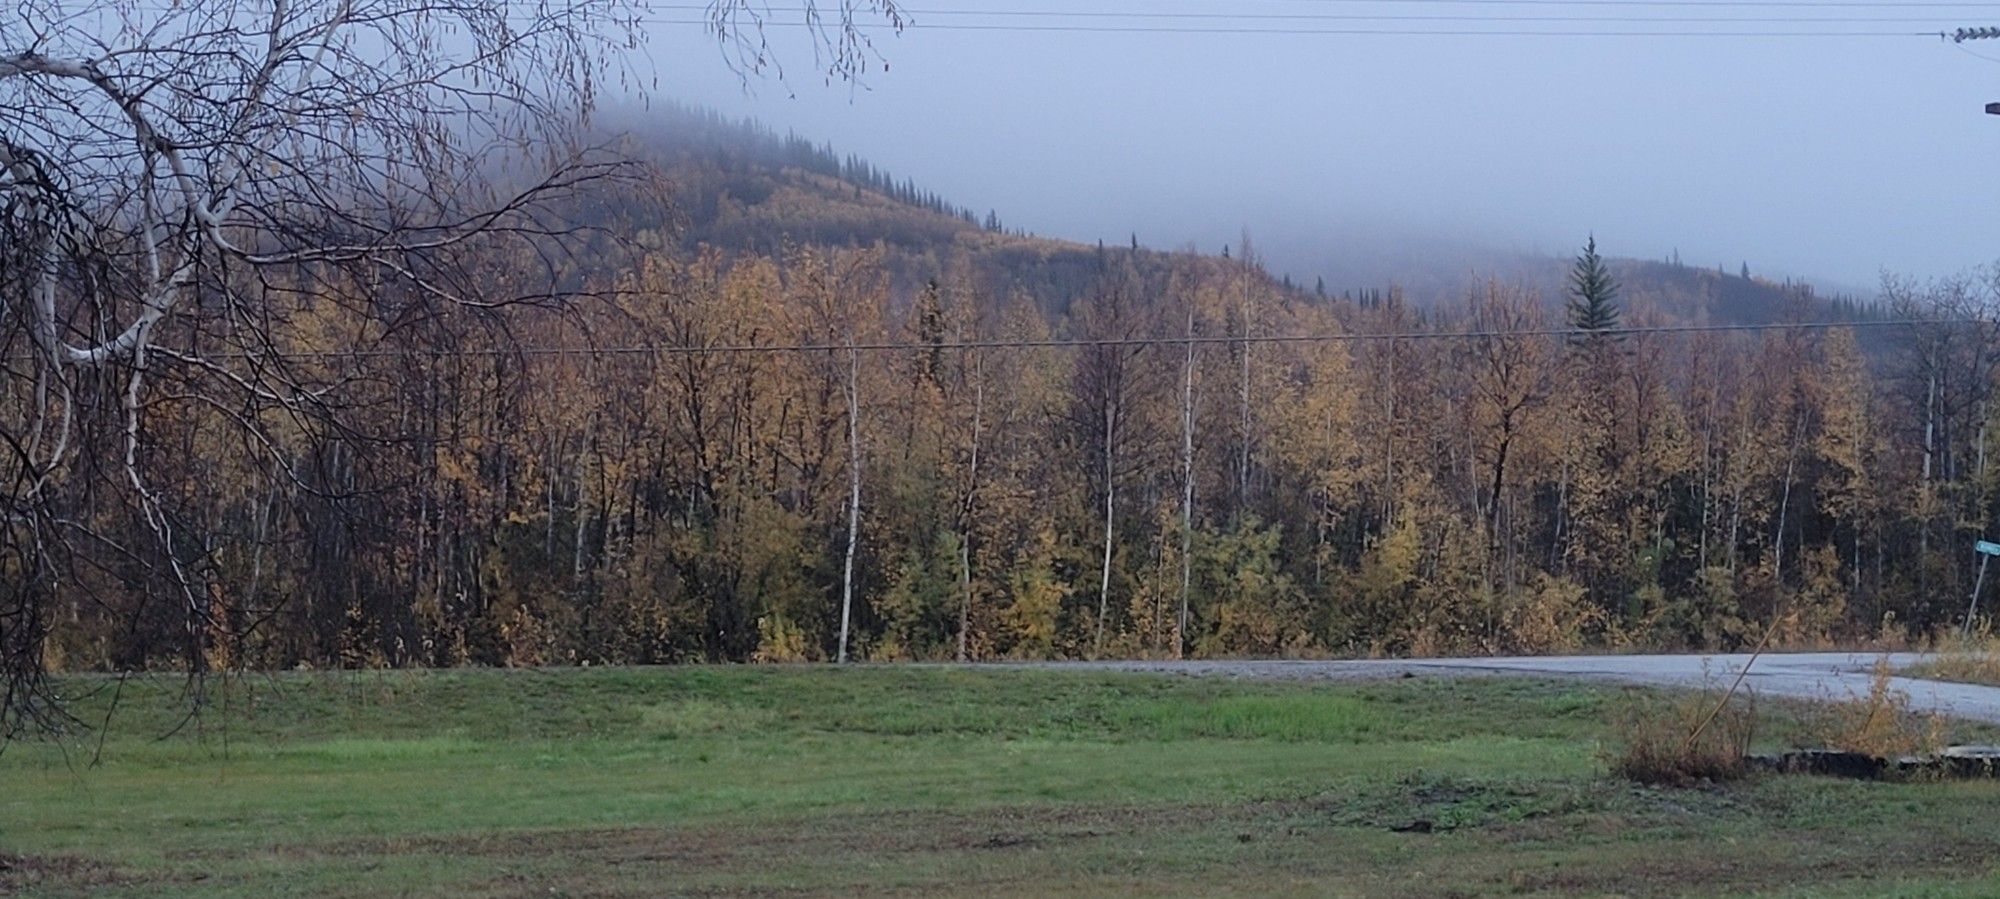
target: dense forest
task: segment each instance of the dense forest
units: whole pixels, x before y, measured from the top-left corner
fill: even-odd
[[[541,278],[579,287],[559,302],[474,306],[377,289],[371,304],[321,302],[303,285],[274,286],[270,363],[321,400],[320,416],[203,401],[193,382],[224,376],[193,362],[160,368],[143,437],[151,498],[183,541],[171,558],[149,546],[129,498],[84,493],[69,514],[92,523],[93,541],[67,544],[80,586],[63,590],[43,623],[50,669],[625,663],[712,660],[891,659],[1482,653],[1906,641],[1958,622],[2000,481],[1987,456],[2000,332],[1989,321],[2000,276],[1886,286],[1879,301],[1858,303],[1732,272],[1582,257],[1555,283],[1490,280],[1449,301],[1411,303],[1393,286],[1296,285],[1267,273],[1244,244],[1215,254],[1067,243],[1019,233],[829,149],[675,108],[624,147],[655,162],[666,205],[603,194],[575,210],[595,222],[589,247],[556,260],[494,256],[482,271],[510,297]],[[208,604],[207,633],[187,635],[183,603]],[[106,439],[76,463],[125,451]]]

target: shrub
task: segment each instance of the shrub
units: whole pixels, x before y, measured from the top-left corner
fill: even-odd
[[[1736,779],[1748,772],[1747,757],[1756,724],[1754,695],[1747,693],[1725,699],[1713,690],[1636,701],[1613,723],[1618,740],[1607,752],[1607,763],[1613,774],[1641,783],[1679,786]]]
[[[1969,636],[1952,635],[1941,638],[1932,649],[1933,655],[1910,669],[1913,675],[1934,679],[1968,683],[2000,685],[2000,639],[1982,631]]]
[[[1876,662],[1867,697],[1845,697],[1825,703],[1809,722],[1809,733],[1822,747],[1886,758],[1934,753],[1944,746],[1945,728],[1942,716],[1921,714],[1911,710],[1909,693],[1894,687],[1892,679],[1896,672],[1884,657]]]
[[[805,631],[784,615],[775,613],[758,618],[759,645],[753,657],[754,661],[762,663],[792,663],[812,661],[815,657]]]
[[[1504,598],[1503,623],[1508,639],[1506,644],[1511,651],[1526,654],[1539,654],[1573,652],[1587,644],[1589,636],[1604,629],[1606,615],[1590,600],[1584,587],[1567,578],[1544,573],[1536,575],[1532,586],[1512,591]]]

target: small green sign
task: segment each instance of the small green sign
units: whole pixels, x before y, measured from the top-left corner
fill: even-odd
[[[1977,552],[1990,556],[2000,556],[2000,543],[1996,543],[1982,540],[1976,542],[1975,547]]]

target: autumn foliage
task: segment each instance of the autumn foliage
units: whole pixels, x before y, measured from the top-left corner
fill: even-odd
[[[1578,341],[1562,334],[1564,297],[1501,281],[1422,308],[1392,290],[1352,298],[1296,289],[1266,274],[1241,244],[1228,256],[1072,245],[1010,232],[794,145],[800,164],[764,176],[684,166],[672,187],[695,221],[679,225],[609,200],[592,209],[605,238],[560,259],[494,255],[482,274],[496,295],[524,296],[553,280],[575,298],[487,309],[354,284],[326,303],[308,282],[269,285],[269,354],[314,400],[311,409],[209,402],[205,369],[164,364],[149,380],[142,460],[180,543],[171,550],[209,623],[190,635],[182,595],[163,586],[168,558],[115,491],[78,488],[65,512],[96,536],[61,543],[66,582],[19,578],[51,669],[552,664],[826,660],[836,653],[852,471],[861,471],[852,655],[866,659],[1533,653],[1633,647],[1742,648],[1772,629],[1779,646],[1906,638],[1954,620],[1973,573],[1965,547],[1992,517],[2000,474],[1987,465],[1998,336],[1990,326],[1953,324],[1993,299],[1989,283],[1891,284],[1882,314],[1938,324],[1813,328],[1661,333],[1643,329],[1707,316],[1627,278],[1617,339]],[[25,409],[34,385],[10,382],[5,401]],[[91,442],[78,470],[121,449]],[[85,436],[118,426],[117,418],[79,423]],[[1825,313],[1801,295],[1792,321]],[[848,390],[861,410],[849,443]],[[789,220],[819,239],[783,237]],[[1743,280],[1701,271],[1693,284]]]
[[[834,647],[851,451],[863,472],[855,652],[871,659],[1190,655],[1533,653],[1613,646],[1737,648],[1777,621],[1781,642],[1804,646],[1944,622],[1967,572],[1956,548],[1992,495],[1982,455],[1985,380],[1959,382],[1923,445],[1923,356],[1949,333],[1912,330],[1874,360],[1846,329],[1631,337],[1609,352],[1582,352],[1551,336],[1453,336],[1545,328],[1547,302],[1499,284],[1427,316],[1393,299],[1371,309],[1288,291],[1236,260],[1106,251],[1092,292],[1053,316],[1031,297],[988,295],[960,257],[918,285],[900,285],[883,249],[796,248],[776,257],[649,252],[618,276],[615,302],[507,314],[505,340],[459,329],[448,346],[346,310],[301,308],[293,347],[368,346],[374,353],[318,356],[323,381],[343,383],[355,434],[300,433],[283,449],[299,479],[275,475],[266,453],[228,441],[227,411],[162,398],[153,439],[185,447],[180,468],[156,473],[184,518],[213,524],[213,542],[192,552],[227,615],[209,643],[217,663],[258,666],[532,664],[826,659]],[[63,669],[177,665],[177,641],[120,582],[113,567],[53,619],[47,662]],[[1308,342],[1051,344],[1175,334],[1191,317],[1196,335],[1278,334],[1360,338]],[[860,446],[846,440],[847,344],[896,347],[859,353]],[[1185,437],[1192,436],[1192,533],[1182,534]]]

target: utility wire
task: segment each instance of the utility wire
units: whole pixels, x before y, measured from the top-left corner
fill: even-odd
[[[1683,2],[1676,0],[1445,0],[1323,0],[1328,3],[1347,3],[1376,9],[1466,6],[1479,7],[1533,7],[1622,9],[1637,8],[1685,9],[1693,21],[1714,11],[1782,9],[1836,13],[1903,13],[1928,19],[1964,15],[1963,10],[2000,11],[2000,0],[1963,3],[1847,3],[1761,2],[1757,0],[1715,0],[1711,2]],[[917,7],[899,4],[896,11],[905,16],[1150,19],[1299,20],[1345,19],[1365,16],[1355,12],[1186,11],[1098,9],[1029,9]],[[681,3],[647,4],[648,12],[703,13],[711,21],[768,18],[774,15],[816,13],[824,26],[836,23],[824,9],[799,5],[720,9],[710,3]],[[185,3],[161,6],[133,5],[121,8],[150,13],[193,13],[202,11],[198,5]],[[1788,14],[1784,20],[1813,21],[1845,21],[1800,13]],[[1499,10],[1476,14],[1502,21],[1515,18]],[[520,16],[523,20],[552,19],[553,15]],[[873,24],[874,18],[857,15],[857,24]],[[1758,21],[1753,19],[1729,19],[1713,16],[1721,21]]]
[[[900,12],[918,18],[907,27],[926,28],[921,16],[1001,18],[1005,19],[1227,21],[1379,21],[1420,22],[1433,21],[1514,23],[1519,22],[1713,24],[1889,24],[1942,21],[1961,15],[1957,13],[1938,13],[1924,16],[1804,17],[1798,15],[1762,16],[1653,15],[1647,16],[1563,15],[1500,15],[1489,13],[1410,14],[1406,13],[1282,13],[1260,12],[1179,12],[1075,10],[926,9],[898,7]],[[649,9],[697,13],[710,8],[702,4],[654,4]],[[803,6],[759,10],[760,17],[774,13],[807,13]],[[2000,13],[2000,4],[1994,4],[1995,11]]]
[[[1989,62],[2000,63],[2000,57],[1993,56],[1977,52],[1967,47],[1961,42],[1953,42],[1950,46],[1970,56]]]
[[[210,360],[226,358],[303,360],[364,358],[634,355],[710,355],[857,352],[922,352],[948,350],[1060,349],[1208,345],[1330,343],[1439,340],[1482,340],[1543,337],[1583,338],[1739,332],[1793,331],[1955,325],[2000,325],[1984,319],[1899,319],[1886,320],[1748,324],[1647,326],[1591,330],[1560,328],[1464,331],[1418,331],[1284,335],[1188,335],[1111,338],[1062,338],[1015,340],[962,340],[935,342],[878,341],[823,343],[689,345],[633,345],[589,347],[441,348],[358,349],[349,351],[314,351],[283,353],[224,353],[187,357]]]
[[[1940,23],[1957,13],[1914,14],[1925,9],[1985,9],[2000,14],[2000,2],[1881,3],[1877,2],[1821,3],[1798,0],[1318,0],[1330,3],[1364,3],[1380,9],[1432,4],[1486,6],[1496,12],[1420,14],[1384,12],[1184,12],[1096,10],[968,9],[898,7],[907,17],[900,29],[912,31],[1062,32],[1089,33],[1470,36],[1789,37],[1934,37],[1946,34],[1941,30],[1810,30],[1815,25],[1890,25]],[[858,31],[893,31],[892,23],[871,19],[845,24],[824,17],[809,22],[806,5],[764,6],[719,10],[712,4],[683,2],[651,5],[649,10],[676,12],[680,17],[640,17],[621,20],[639,25],[751,28],[852,28]],[[1276,24],[1281,23],[1484,23],[1496,25],[1600,25],[1606,29],[1342,28]],[[1512,15],[1497,11],[1506,6],[1569,8],[1659,7],[1685,10],[1687,14],[1623,15]],[[1913,13],[1901,16],[1705,15],[1696,10],[1769,9],[1900,12]],[[1795,25],[1797,29],[1734,30],[1723,27],[1681,31],[1639,26]],[[142,8],[169,16],[194,7]],[[524,23],[543,21],[541,17],[509,18]],[[965,18],[1005,19],[1010,21],[967,22]],[[954,21],[927,22],[932,15]],[[1263,25],[1234,25],[1230,22],[1268,23]]]
[[[1737,8],[1856,9],[1992,9],[2000,6],[1997,2],[1968,2],[1964,0],[1941,0],[1937,2],[1894,2],[1890,0],[1855,0],[1848,2],[1817,0],[1257,0],[1266,3],[1326,4],[1417,5],[1604,7]]]
[[[1138,25],[1029,24],[1017,23],[960,23],[922,24],[910,21],[899,30],[911,32],[954,31],[1048,33],[1270,35],[1301,36],[1328,35],[1357,36],[1534,36],[1557,37],[1796,37],[1800,38],[1859,37],[1943,37],[1942,30],[1731,30],[1711,29],[1682,31],[1653,29],[1598,30],[1498,29],[1341,28]],[[715,27],[717,23],[711,19],[639,19],[638,24]],[[765,20],[749,27],[828,27],[801,21]],[[857,24],[856,30],[889,31],[890,26]],[[1618,20],[1602,19],[1605,23],[1616,24]],[[1510,20],[1495,18],[1493,22],[1502,23]]]

